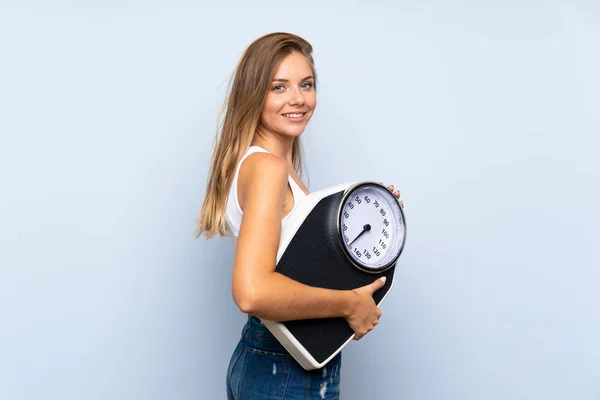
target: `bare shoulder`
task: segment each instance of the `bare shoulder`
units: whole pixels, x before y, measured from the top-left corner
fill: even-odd
[[[286,163],[278,157],[270,153],[258,152],[252,154],[245,159],[240,168],[238,179],[238,194],[240,205],[243,209],[248,197],[252,197],[256,193],[260,193],[260,197],[264,199],[269,198],[282,200],[286,190],[289,171]]]

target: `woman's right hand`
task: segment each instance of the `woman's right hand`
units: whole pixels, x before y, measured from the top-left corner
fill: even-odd
[[[355,334],[355,340],[360,340],[363,336],[374,328],[382,314],[381,310],[376,305],[373,298],[373,294],[385,285],[385,277],[382,277],[367,285],[350,291],[354,296],[351,303],[351,311],[346,319],[349,325]]]

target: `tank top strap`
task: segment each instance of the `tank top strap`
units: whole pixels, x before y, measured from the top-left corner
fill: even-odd
[[[288,180],[290,184],[291,189],[295,199],[297,199],[308,196],[304,193],[304,192],[299,186],[296,182],[291,176],[292,175],[288,175]]]
[[[257,146],[250,146],[246,151],[242,158],[238,164],[238,169],[240,168],[243,161],[249,156],[254,153],[259,152],[269,153],[267,150]]]

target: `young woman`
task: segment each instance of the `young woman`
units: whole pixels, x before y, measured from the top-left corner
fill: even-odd
[[[316,77],[311,45],[304,39],[289,33],[272,33],[255,40],[246,50],[237,65],[228,97],[222,111],[224,115],[217,137],[211,164],[208,188],[200,213],[196,234],[210,237],[216,234],[232,236],[236,242],[232,279],[233,298],[238,307],[249,316],[240,340],[231,358],[227,374],[228,399],[339,399],[340,353],[322,370],[306,371],[299,365],[260,322],[259,318],[277,321],[335,317],[344,317],[359,339],[376,326],[381,314],[371,295],[385,284],[379,279],[369,285],[350,291],[333,290],[307,286],[274,271],[281,229],[295,206],[309,192],[301,179],[302,153],[299,139],[316,108]],[[401,194],[388,187],[397,198]]]

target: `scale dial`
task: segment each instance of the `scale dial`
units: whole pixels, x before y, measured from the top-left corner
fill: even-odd
[[[366,272],[375,273],[380,273],[392,267],[400,255],[404,246],[406,235],[406,229],[404,213],[398,201],[388,189],[380,184],[372,182],[363,182],[350,187],[344,195],[340,206],[338,218],[338,228],[340,240],[345,253],[356,267]]]

